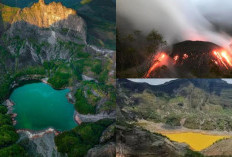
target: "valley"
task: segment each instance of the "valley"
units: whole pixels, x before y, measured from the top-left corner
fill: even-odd
[[[170,140],[182,143],[185,143],[189,145],[192,150],[196,151],[200,151],[205,149],[212,145],[219,140],[222,140],[227,139],[232,137],[232,132],[223,131],[209,130],[190,129],[183,127],[172,128],[168,128],[165,124],[161,123],[155,123],[151,121],[141,120],[137,120],[139,121],[135,123],[135,125],[140,126],[145,129],[151,132],[155,133],[159,133],[169,138]]]
[[[185,149],[189,149],[199,152],[198,156],[211,154],[208,149],[215,148],[214,153],[218,155],[223,155],[224,152],[229,152],[229,150],[221,150],[220,145],[221,143],[225,144],[225,141],[230,141],[232,133],[230,122],[231,112],[231,102],[229,95],[231,88],[231,84],[229,84],[225,81],[220,79],[176,79],[160,85],[151,85],[147,83],[139,83],[124,79],[119,79],[117,82],[117,106],[118,104],[117,113],[117,122],[120,127],[125,127],[125,129],[130,126],[166,137],[173,142],[183,143],[187,144]],[[183,150],[178,153],[181,153],[183,157],[189,151]]]

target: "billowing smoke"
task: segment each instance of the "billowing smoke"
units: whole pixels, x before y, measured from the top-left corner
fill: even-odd
[[[163,35],[166,41],[170,44],[174,42],[186,40],[193,40],[210,41],[225,47],[228,48],[231,42],[232,29],[232,25],[231,21],[232,17],[232,0],[117,0],[117,26],[119,30],[122,29],[125,31],[137,30],[141,30],[145,35],[149,32],[154,29]]]

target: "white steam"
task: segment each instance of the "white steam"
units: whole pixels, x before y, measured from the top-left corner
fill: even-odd
[[[231,42],[231,36],[227,32],[231,25],[232,13],[232,0],[205,0],[202,2],[204,0],[117,0],[117,26],[126,30],[140,30],[147,33],[154,29],[163,35],[166,41],[170,44],[176,41],[191,40],[197,40],[214,42],[215,43],[228,48],[228,47]],[[218,25],[216,30],[215,25]],[[129,22],[130,26],[127,26]]]

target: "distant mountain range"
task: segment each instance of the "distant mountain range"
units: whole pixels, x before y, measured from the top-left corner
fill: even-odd
[[[133,91],[138,91],[142,92],[145,90],[159,91],[162,92],[169,93],[170,95],[175,94],[175,91],[181,87],[186,86],[190,84],[192,84],[196,87],[201,89],[207,92],[212,93],[220,94],[220,92],[224,89],[232,89],[232,84],[229,84],[225,81],[221,79],[178,79],[170,81],[160,85],[153,85],[146,83],[138,83],[131,81],[127,79],[118,79],[118,82],[120,86],[127,88]]]
[[[232,85],[220,79],[179,79],[171,81],[161,85],[152,85],[145,83],[138,83],[123,79],[118,79],[117,84],[118,89],[117,103],[123,112],[121,116],[129,120],[134,120],[142,118],[151,120],[152,121],[165,123],[172,126],[182,126],[193,129],[212,130],[232,130],[232,98],[231,94],[232,90]]]

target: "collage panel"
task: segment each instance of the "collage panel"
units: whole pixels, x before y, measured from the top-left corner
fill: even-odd
[[[159,157],[157,156],[178,157],[182,156],[191,157],[216,156],[231,156],[232,124],[232,110],[231,106],[232,102],[232,79],[156,79],[117,79],[117,118],[116,141],[116,156]]]
[[[232,6],[230,1],[224,0],[206,0],[202,1],[198,0],[191,0],[187,1],[181,0],[149,0],[145,1],[137,0],[117,0],[117,78],[232,78],[232,59],[231,48],[232,42],[231,38],[232,32],[230,19]]]
[[[115,157],[115,124],[116,112],[115,108],[116,104],[116,29],[116,0],[0,0],[0,157]]]
[[[117,23],[116,30],[117,81],[116,134],[116,156],[121,157],[193,157],[216,156],[232,156],[231,145],[231,116],[232,112],[231,107],[232,101],[231,96],[232,84],[231,80],[232,76],[232,29],[230,19],[232,7],[232,2],[225,0],[206,0],[202,1],[198,0],[167,0],[163,1],[159,0],[116,0],[117,7],[116,16]]]

